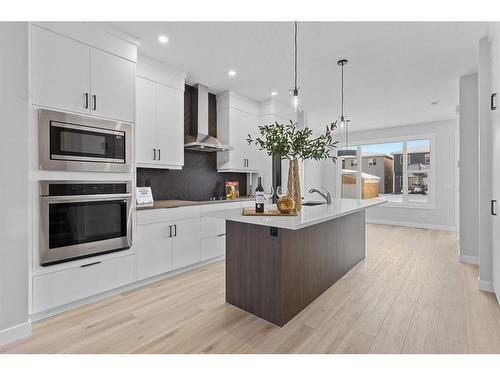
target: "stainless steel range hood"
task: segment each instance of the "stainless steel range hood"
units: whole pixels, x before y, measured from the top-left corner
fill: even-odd
[[[189,135],[185,137],[185,143],[184,145],[185,149],[207,152],[213,152],[228,151],[234,149],[230,146],[222,143],[217,138],[213,137],[208,134],[208,88],[198,83],[197,88],[197,121],[198,129],[196,135]]]

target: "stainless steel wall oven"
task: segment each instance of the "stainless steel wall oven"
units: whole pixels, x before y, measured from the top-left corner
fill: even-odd
[[[87,116],[70,114],[42,109],[38,109],[39,161],[40,169],[72,171],[128,172],[131,168],[131,161],[132,129],[131,124],[121,122],[98,119]]]
[[[132,206],[131,183],[127,181],[96,182],[92,181],[40,181],[40,265],[44,266],[126,249],[132,245]]]

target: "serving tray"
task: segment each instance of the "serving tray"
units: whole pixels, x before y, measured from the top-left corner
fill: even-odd
[[[266,210],[263,212],[257,212],[256,213],[255,208],[243,208],[242,215],[245,216],[297,216],[297,212],[292,210],[290,213],[282,213],[277,209]]]

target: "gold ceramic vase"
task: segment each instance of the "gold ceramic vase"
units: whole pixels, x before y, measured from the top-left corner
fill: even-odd
[[[302,202],[301,204],[302,199],[301,194],[300,183],[299,164],[297,159],[292,159],[294,160],[289,160],[288,183],[287,182],[288,192],[288,196],[293,200],[294,204],[294,210],[300,211],[302,207]]]

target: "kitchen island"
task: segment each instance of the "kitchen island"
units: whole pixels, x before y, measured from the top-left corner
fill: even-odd
[[[238,307],[279,326],[283,326],[362,260],[365,258],[365,209],[385,203],[384,199],[359,200],[355,199],[337,199],[331,205],[305,206],[296,217],[243,216],[241,209],[208,212],[205,216],[226,220],[226,302]]]

